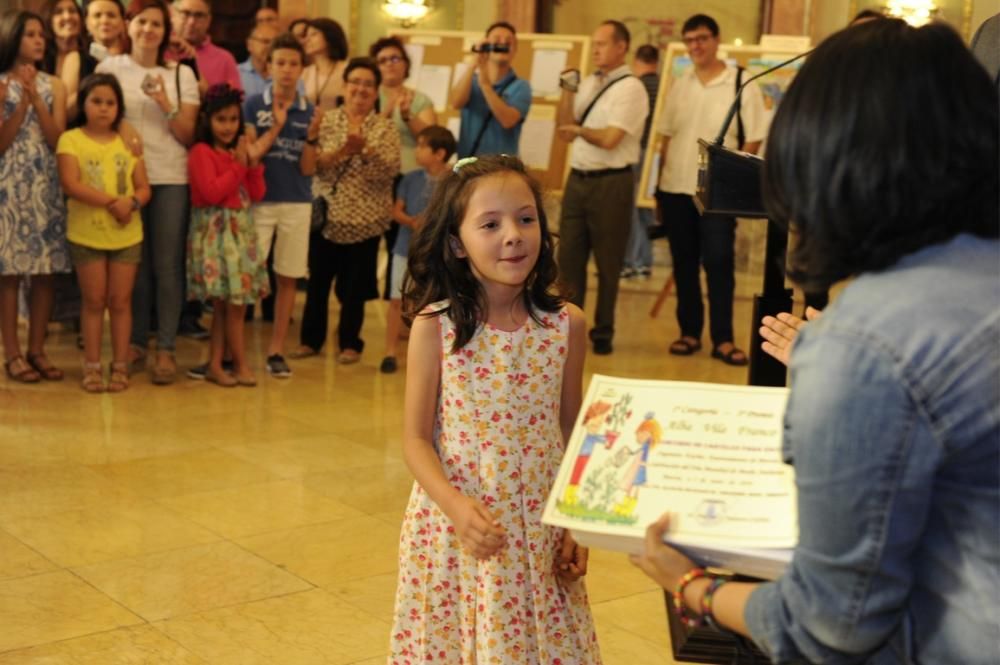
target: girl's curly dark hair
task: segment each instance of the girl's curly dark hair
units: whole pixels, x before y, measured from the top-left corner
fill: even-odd
[[[424,214],[424,222],[412,238],[408,262],[408,269],[403,285],[403,317],[410,324],[419,315],[432,316],[448,314],[455,326],[456,335],[452,350],[457,351],[470,341],[487,317],[488,307],[484,290],[472,271],[467,259],[455,255],[452,239],[456,239],[477,181],[487,176],[510,172],[522,177],[533,193],[539,218],[541,238],[539,256],[526,280],[523,295],[525,306],[532,319],[540,322],[538,311],[557,312],[566,301],[556,285],[558,273],[554,255],[554,240],[547,221],[540,186],[527,172],[522,162],[515,157],[504,155],[487,155],[457,167],[444,175],[435,188]],[[448,306],[441,311],[422,312],[429,304],[444,300],[448,301]]]
[[[244,126],[242,106],[243,94],[241,90],[232,87],[227,83],[222,83],[211,86],[207,91],[203,102],[200,108],[197,122],[195,135],[196,141],[213,145],[214,141],[211,128],[211,117],[223,109],[235,106],[240,110],[240,120],[238,130],[231,143],[227,148],[231,149],[235,147],[239,139],[244,134]]]

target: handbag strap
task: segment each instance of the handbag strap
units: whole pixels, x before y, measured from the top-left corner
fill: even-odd
[[[633,78],[633,74],[626,74],[611,81],[602,88],[595,96],[588,105],[581,116],[579,121],[579,125],[582,126],[599,99],[613,86],[623,80],[629,78]]]
[[[475,156],[478,150],[486,130],[489,123],[494,117],[491,110],[487,115],[487,116],[477,135],[467,156]],[[513,76],[497,91],[497,95],[502,98],[503,93],[513,82],[517,80],[517,76]]]
[[[737,135],[738,149],[742,150],[745,142],[745,130],[741,113],[742,99],[740,99],[740,104],[737,110]],[[738,94],[742,85],[742,80],[744,69],[742,66],[737,66],[737,70],[735,88],[736,93]]]

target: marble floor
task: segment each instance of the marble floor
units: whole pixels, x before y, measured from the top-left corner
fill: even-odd
[[[146,373],[135,375],[131,390],[119,395],[88,395],[81,390],[74,333],[53,332],[49,355],[69,371],[65,382],[25,386],[0,377],[0,665],[210,664],[371,665],[385,663],[395,583],[398,530],[412,479],[400,456],[404,374],[379,374],[385,305],[376,301],[368,305],[365,333],[369,346],[360,364],[341,367],[329,345],[320,357],[293,362],[294,378],[278,381],[259,371],[259,387],[226,389],[182,378],[172,387],[153,387]],[[671,662],[662,594],[620,554],[593,551],[588,582],[604,662],[610,665],[651,665]],[[657,320],[648,313],[666,273],[660,268],[651,280],[623,282],[614,355],[587,358],[586,372],[731,383],[745,383],[745,370],[722,365],[703,351],[690,359],[668,356],[665,345],[677,335],[672,297]],[[205,354],[206,343],[181,339],[177,355],[183,368],[198,363]],[[252,355],[261,364],[270,325],[257,321],[248,327]],[[749,333],[750,301],[736,300],[736,338],[745,349]]]

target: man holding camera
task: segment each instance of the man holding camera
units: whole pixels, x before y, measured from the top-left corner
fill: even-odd
[[[530,86],[526,80],[518,78],[511,65],[516,49],[516,31],[508,22],[496,22],[487,29],[485,41],[475,46],[473,55],[466,60],[468,67],[451,91],[451,105],[462,113],[457,153],[459,158],[489,154],[501,154],[517,155],[522,122],[529,110],[532,96]]]
[[[565,71],[559,80],[563,90],[558,109],[558,134],[563,140],[572,142],[571,171],[565,186],[559,232],[558,262],[561,279],[571,292],[571,301],[582,309],[586,290],[588,257],[592,251],[599,274],[595,324],[590,333],[594,354],[611,354],[619,279],[624,260],[634,201],[634,181],[632,166],[639,160],[640,142],[649,108],[645,87],[631,72],[626,62],[630,39],[628,29],[619,21],[609,20],[601,24],[592,37],[592,57],[597,70],[581,82],[577,70]]]

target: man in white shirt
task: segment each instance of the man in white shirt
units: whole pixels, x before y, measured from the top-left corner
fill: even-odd
[[[700,264],[704,266],[707,276],[712,356],[730,365],[747,365],[747,355],[733,344],[732,308],[735,285],[734,266],[735,218],[699,214],[694,203],[698,166],[698,139],[712,140],[720,130],[728,110],[734,101],[739,80],[748,78],[741,71],[719,59],[717,53],[720,42],[718,25],[711,17],[699,14],[688,19],[682,27],[682,37],[694,66],[672,84],[658,132],[663,135],[661,162],[663,166],[657,193],[660,214],[670,243],[677,294],[677,316],[681,335],[668,349],[673,355],[690,355],[700,350],[704,315],[700,281]],[[739,113],[726,135],[725,146],[757,153],[766,132],[762,96],[758,85],[750,85],[743,91]]]
[[[589,334],[595,354],[611,354],[618,285],[627,243],[634,197],[634,179],[631,166],[639,160],[640,142],[649,108],[645,87],[631,72],[626,60],[630,38],[627,28],[621,22],[610,20],[599,25],[592,38],[592,57],[597,70],[580,83],[578,93],[565,80],[558,110],[559,137],[571,143],[571,172],[565,186],[559,230],[558,264],[562,281],[570,289],[570,301],[583,308],[586,289],[586,273],[589,254],[593,252],[598,272],[598,287],[595,323]]]

